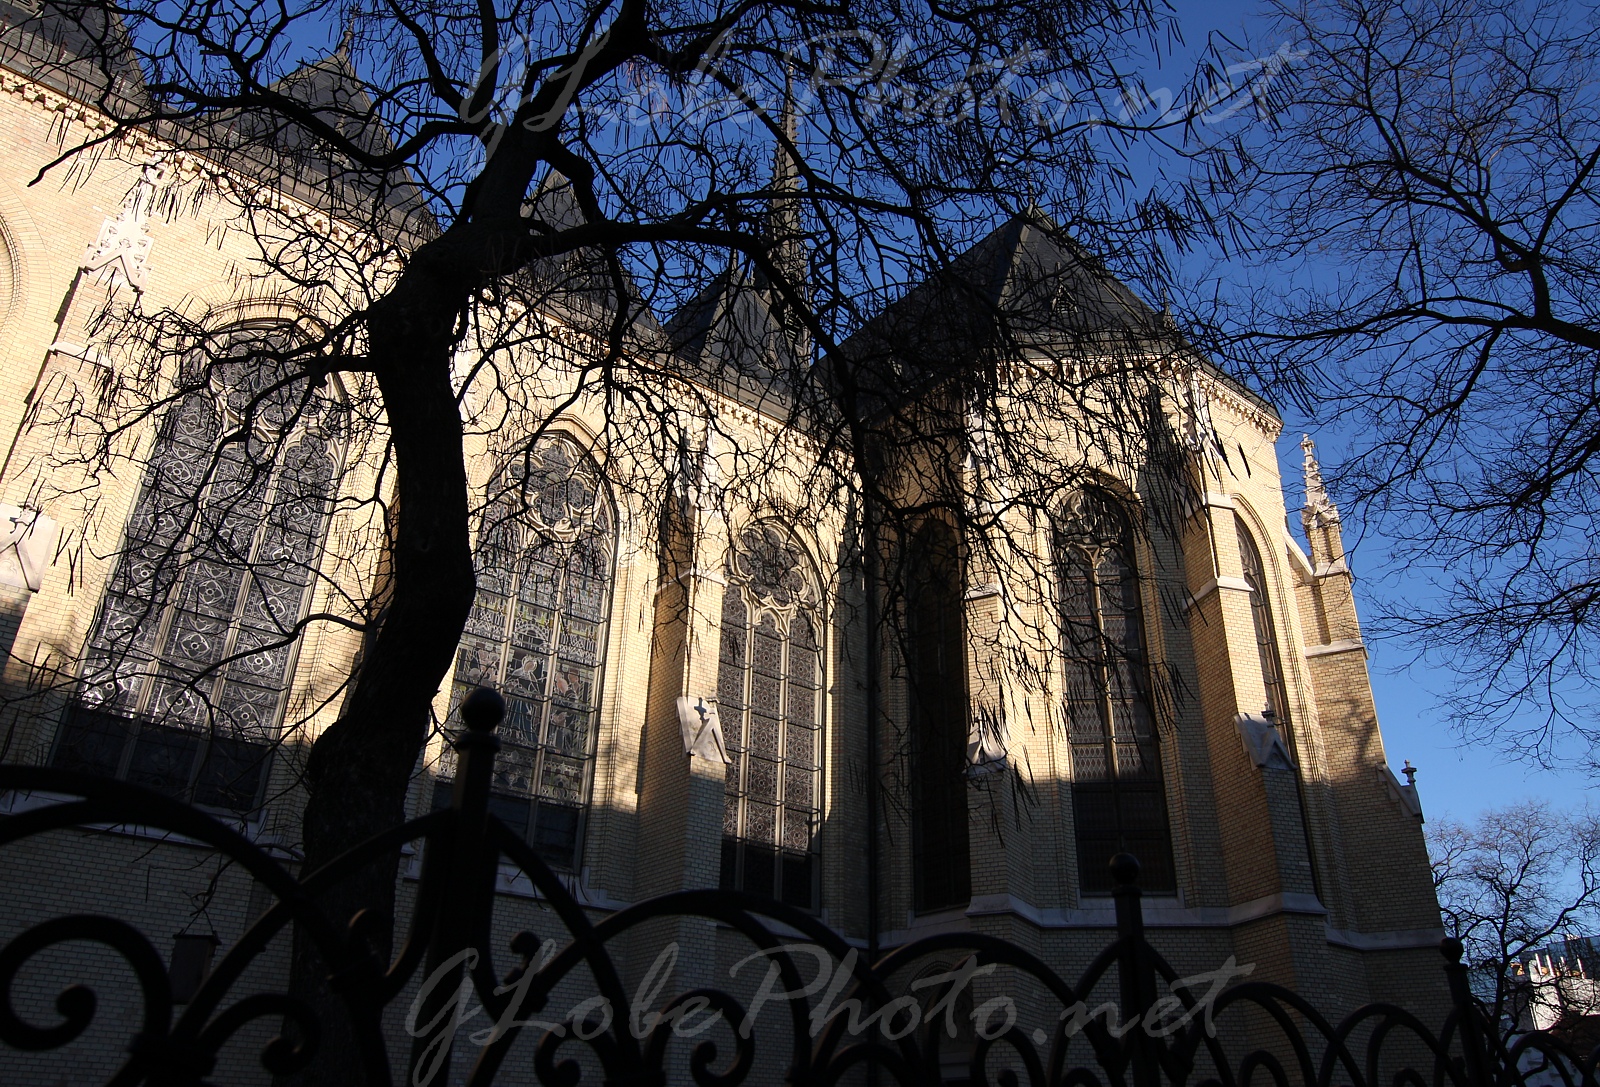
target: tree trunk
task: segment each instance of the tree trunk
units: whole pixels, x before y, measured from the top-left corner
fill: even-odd
[[[474,587],[461,421],[451,379],[455,321],[471,284],[440,274],[420,249],[393,292],[373,306],[368,317],[371,362],[379,386],[394,449],[398,508],[392,545],[392,589],[384,619],[363,659],[341,717],[313,742],[307,765],[308,802],[303,815],[304,875],[318,868],[364,840],[402,822],[408,785],[427,736],[431,703],[449,667],[472,602]],[[290,990],[310,1005],[323,1034],[311,1066],[295,1079],[300,1084],[351,1087],[365,1082],[348,1012],[327,981],[328,968],[309,940],[296,933]],[[390,953],[399,851],[380,857],[321,898],[319,904],[333,922],[342,926],[363,909],[384,921],[372,951],[386,964]]]

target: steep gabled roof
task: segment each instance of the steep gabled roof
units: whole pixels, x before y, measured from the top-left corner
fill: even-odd
[[[203,141],[195,150],[232,152],[227,165],[248,172],[279,188],[289,179],[297,195],[315,194],[312,202],[356,211],[377,195],[391,216],[411,221],[410,229],[432,230],[433,224],[423,196],[409,171],[403,168],[382,172],[365,166],[339,152],[302,125],[268,113],[230,111],[192,125]],[[272,89],[306,106],[321,121],[369,155],[383,155],[395,149],[393,141],[366,88],[342,49],[306,64],[274,83]]]
[[[1161,317],[1037,211],[1014,216],[952,262],[946,270],[921,284],[861,328],[846,342],[846,354],[861,363],[876,356],[894,356],[899,373],[907,368],[937,371],[968,365],[996,349],[1009,354],[1022,349],[1094,343],[1142,346],[1163,338],[1165,327]]]
[[[394,143],[378,117],[372,100],[365,86],[353,69],[343,49],[307,64],[277,82],[272,88],[311,108],[319,118],[338,130],[342,136],[367,153],[375,155],[387,154],[394,149]],[[308,141],[310,133],[297,129],[285,135]]]
[[[585,249],[536,261],[529,271],[529,282],[541,294],[539,301],[563,311],[569,321],[598,335],[606,335],[619,303],[616,279],[602,252]],[[569,180],[555,170],[549,170],[522,211],[530,225],[552,234],[579,226],[586,221]],[[628,318],[634,335],[654,338],[661,328],[631,276],[623,272],[622,283]]]
[[[754,408],[788,419],[793,417],[797,392],[814,379],[810,371],[810,339],[800,320],[760,266],[749,270],[736,262],[714,277],[703,290],[669,319],[664,335],[673,366]],[[780,123],[786,139],[775,148],[769,200],[761,235],[780,274],[802,299],[810,298],[810,262],[799,194],[799,164],[787,147],[798,142],[798,123],[792,86],[786,86]]]
[[[918,285],[847,339],[841,350],[868,402],[889,406],[947,379],[1029,352],[1122,351],[1139,354],[1175,348],[1183,342],[1164,315],[1158,313],[1038,210],[1014,216],[952,262],[944,271]],[[1270,412],[1272,405],[1196,354],[1197,361],[1211,374]]]
[[[94,101],[105,95],[138,103],[146,101],[145,82],[124,23],[90,0],[0,0],[0,63],[76,99]]]
[[[734,274],[731,269],[715,276],[709,285],[668,319],[663,331],[669,351],[684,359],[698,361],[706,354],[712,330],[719,322],[730,283]]]
[[[710,384],[750,406],[786,416],[794,404],[794,391],[806,377],[793,333],[772,310],[769,293],[736,266],[717,275],[709,286],[670,318],[664,330],[667,349],[687,375]]]

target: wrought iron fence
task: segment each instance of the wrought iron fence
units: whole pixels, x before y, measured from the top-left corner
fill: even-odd
[[[669,894],[593,918],[529,846],[488,812],[501,701],[482,690],[466,700],[452,804],[372,839],[321,870],[294,876],[279,860],[226,823],[194,807],[123,783],[60,770],[0,766],[0,789],[52,798],[0,820],[0,847],[66,828],[136,825],[198,842],[244,868],[275,900],[190,992],[174,993],[174,975],[147,937],[121,918],[73,913],[36,923],[0,948],[0,1073],[14,1052],[60,1050],[82,1037],[97,1017],[98,1000],[91,988],[62,977],[50,1023],[17,1012],[16,979],[45,950],[76,941],[102,945],[122,960],[138,981],[143,1015],[111,1084],[212,1084],[220,1050],[257,1021],[291,1024],[260,1051],[259,1063],[272,1076],[292,1076],[320,1060],[318,1023],[310,1008],[286,991],[237,994],[242,975],[273,939],[297,926],[337,976],[367,1084],[446,1084],[452,1056],[471,1087],[487,1087],[504,1071],[512,1045],[533,1029],[531,1073],[540,1083],[695,1084],[886,1082],[921,1085],[950,1081],[1083,1087],[1246,1087],[1259,1082],[1314,1087],[1594,1087],[1594,1054],[1579,1055],[1548,1034],[1527,1033],[1508,1045],[1470,992],[1460,942],[1445,939],[1441,948],[1453,1006],[1437,1032],[1401,1006],[1373,1003],[1331,1024],[1305,996],[1270,983],[1245,981],[1198,995],[1145,938],[1137,862],[1125,854],[1113,860],[1117,937],[1070,983],[1022,946],[975,932],[946,933],[899,946],[872,964],[816,916],[741,892],[706,890]],[[747,1001],[724,989],[697,988],[659,1000],[652,1015],[598,1013],[631,1006],[613,950],[643,926],[691,918],[728,927],[748,941],[786,994],[787,1030],[747,1030]],[[316,896],[364,863],[422,840],[421,874],[406,934],[388,965],[373,961],[347,926],[318,908]],[[1048,1031],[1014,1020],[968,1035],[952,1061],[951,1017],[912,1013],[903,981],[907,968],[930,956],[961,961],[927,996],[948,1012],[956,989],[993,964],[1060,1006],[1033,1015]],[[521,964],[500,975],[488,946],[497,874],[508,863],[525,875],[565,929],[565,945],[548,947],[529,932],[510,941]],[[546,1006],[556,988],[583,972],[596,991],[583,1010],[537,1031],[517,1013]],[[458,1043],[447,1003],[469,989],[496,1024],[474,1058]],[[412,992],[409,1022],[419,1024],[409,1055],[398,1057],[384,1033],[382,1012]],[[838,965],[825,997],[807,974],[820,956]],[[1089,1008],[1090,995],[1101,985],[1116,986],[1116,1005]],[[858,1010],[856,1015],[818,1013],[819,999]],[[728,1054],[702,1035],[713,1022]],[[1254,1016],[1248,1032],[1226,1027],[1241,1016]],[[583,1047],[589,1056],[575,1060],[565,1046]],[[762,1056],[764,1040],[783,1050]]]

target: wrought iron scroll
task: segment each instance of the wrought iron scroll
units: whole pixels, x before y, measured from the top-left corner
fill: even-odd
[[[13,1084],[19,1054],[63,1050],[96,1024],[101,1000],[80,978],[62,977],[51,1019],[17,1010],[17,978],[49,950],[71,942],[96,944],[122,960],[140,988],[140,1010],[112,1084],[217,1084],[218,1053],[252,1023],[289,1024],[257,1057],[267,1075],[289,1076],[319,1060],[323,1039],[317,1016],[288,992],[244,992],[241,979],[274,938],[296,925],[338,977],[367,1084],[451,1083],[450,1062],[475,1087],[508,1077],[514,1050],[527,1058],[516,1070],[545,1084],[790,1084],[800,1087],[858,1081],[870,1065],[879,1083],[922,1085],[941,1083],[952,1067],[951,1039],[934,1019],[908,1031],[852,1030],[850,1015],[816,1018],[820,993],[784,1004],[785,1029],[733,1030],[687,1045],[675,1034],[689,1009],[733,1027],[749,1011],[737,993],[703,985],[663,996],[644,1016],[631,1013],[621,956],[643,927],[696,919],[729,929],[772,963],[784,993],[806,990],[819,950],[839,968],[827,998],[870,1016],[904,1003],[907,973],[926,960],[995,968],[1047,995],[1066,1020],[1103,985],[1118,994],[1111,1023],[1094,1016],[1067,1029],[1029,1030],[1017,1024],[967,1039],[958,1060],[969,1083],[1061,1087],[1392,1087],[1595,1087],[1594,1054],[1580,1056],[1550,1034],[1528,1033],[1507,1046],[1471,994],[1459,941],[1442,944],[1453,1008],[1437,1032],[1401,1006],[1369,1004],[1334,1024],[1306,996],[1273,984],[1245,981],[1214,995],[1206,1015],[1169,962],[1145,939],[1137,860],[1123,853],[1112,861],[1117,934],[1072,983],[1022,946],[976,932],[943,933],[897,947],[873,964],[812,913],[740,891],[686,890],[593,916],[523,838],[494,817],[488,804],[503,701],[482,688],[466,699],[451,805],[371,839],[319,871],[298,876],[233,826],[199,809],[121,782],[52,769],[0,765],[0,790],[34,797],[0,820],[0,865],[6,847],[59,830],[132,826],[202,844],[246,871],[273,901],[226,952],[186,1004],[177,1004],[162,957],[146,935],[121,918],[67,912],[5,937],[0,950],[0,1080]],[[390,963],[374,962],[363,934],[382,919],[328,917],[317,904],[319,894],[373,860],[420,839],[424,844],[417,895]],[[554,949],[526,931],[510,942],[519,965],[497,971],[489,946],[497,881],[507,864],[528,878],[566,936]],[[596,991],[593,1006],[616,1009],[607,1022],[570,1020],[516,1045],[534,1027],[516,1016],[545,1008],[559,984],[581,978]],[[436,979],[412,1008],[414,1022],[444,1024],[415,1036],[406,1052],[383,1034],[383,1014],[419,977]],[[442,1005],[464,982],[499,1029],[467,1047]]]

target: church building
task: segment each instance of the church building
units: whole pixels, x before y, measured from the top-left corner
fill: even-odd
[[[1339,1014],[1372,1000],[1394,1001],[1437,1023],[1446,1003],[1418,787],[1394,773],[1379,730],[1339,510],[1323,485],[1312,441],[1286,434],[1271,403],[1197,354],[1171,324],[1036,211],[1003,223],[951,266],[855,330],[840,350],[861,380],[853,410],[873,423],[871,483],[821,492],[840,448],[837,379],[761,277],[735,264],[674,313],[636,312],[632,339],[661,360],[660,411],[619,419],[607,398],[578,391],[593,359],[592,312],[618,301],[591,281],[516,319],[537,330],[485,362],[466,345],[458,367],[474,510],[476,596],[407,805],[416,816],[448,801],[460,699],[482,685],[506,699],[491,809],[555,871],[594,919],[680,889],[737,888],[808,912],[864,951],[887,952],[929,934],[975,931],[1015,942],[1070,980],[1115,936],[1110,858],[1136,855],[1150,937],[1181,973],[1239,963]],[[383,600],[385,511],[393,486],[371,388],[350,374],[299,387],[252,360],[322,320],[316,289],[258,274],[260,240],[241,225],[228,180],[239,171],[158,132],[30,184],[63,144],[109,128],[94,103],[103,88],[59,74],[81,39],[22,0],[0,3],[0,650],[0,762],[88,771],[157,790],[208,811],[295,865],[306,746],[334,720]],[[271,901],[264,887],[189,840],[118,825],[0,845],[0,946],[50,915],[103,912],[134,923],[175,970],[234,942]],[[103,1082],[117,1066],[126,1039],[103,1023],[57,1053],[0,1049],[0,1081],[21,1087]],[[152,368],[106,329],[131,313],[181,313],[186,334],[210,344],[206,381],[185,381],[181,353]],[[748,950],[727,927],[682,923],[676,985],[723,983]],[[277,213],[357,247],[356,230],[318,203],[311,172],[278,178]],[[560,929],[524,874],[500,872],[496,934]],[[108,957],[76,948],[58,958],[128,1017],[127,978]],[[294,77],[311,100],[363,93],[337,53]],[[24,973],[13,997],[48,1018],[59,984]],[[533,201],[553,221],[580,214],[558,176]],[[252,967],[258,988],[285,984],[287,942]],[[778,198],[768,229],[799,235],[799,210]],[[9,791],[0,815],[21,814],[55,798]],[[1280,447],[1298,438],[1303,472],[1280,477]],[[269,1082],[242,1049],[231,1082]],[[414,895],[418,865],[408,852],[399,897]]]

